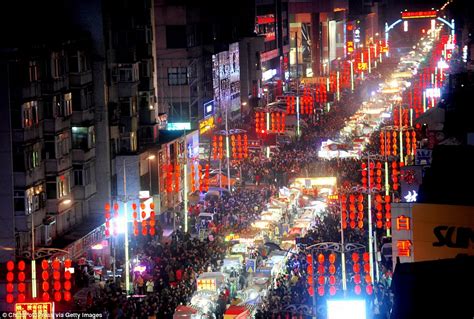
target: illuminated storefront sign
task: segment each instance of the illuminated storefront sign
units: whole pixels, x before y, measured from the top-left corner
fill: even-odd
[[[190,130],[191,128],[191,124],[188,122],[175,122],[173,123],[168,123],[167,126],[167,130],[171,130],[169,131],[176,130]]]
[[[15,303],[15,311],[14,318],[54,318],[54,303],[50,302],[33,302],[29,303]]]
[[[207,117],[213,114],[214,112],[214,100],[210,100],[212,101],[205,102],[203,106],[204,106],[204,117]]]
[[[435,18],[437,17],[437,13],[435,10],[432,10],[428,11],[422,11],[406,12],[402,12],[402,18],[405,19],[409,19],[428,18]]]
[[[357,69],[361,71],[364,71],[368,69],[368,64],[365,62],[358,62],[357,65]]]
[[[199,126],[199,133],[202,134],[203,134],[209,131],[213,128],[215,127],[215,121],[214,117],[208,117],[210,118],[200,121]]]
[[[404,215],[401,215],[396,218],[396,226],[397,230],[409,230],[411,229],[410,224],[410,217],[408,217]]]
[[[428,98],[439,98],[441,95],[440,88],[427,88],[425,91],[425,96]]]
[[[270,69],[263,72],[262,73],[262,80],[265,81],[269,80],[277,74],[277,70],[275,69]]]

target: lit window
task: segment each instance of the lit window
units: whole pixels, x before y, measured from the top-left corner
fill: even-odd
[[[188,84],[188,76],[187,67],[172,67],[168,68],[168,86],[184,85]]]

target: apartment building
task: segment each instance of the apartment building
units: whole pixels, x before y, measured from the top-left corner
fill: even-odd
[[[5,164],[0,167],[2,180],[6,184],[2,188],[1,198],[6,202],[14,204],[1,211],[2,221],[11,226],[2,239],[2,246],[13,250],[3,250],[2,260],[18,255],[22,255],[31,250],[33,238],[36,246],[51,246],[54,239],[85,221],[89,214],[90,201],[96,193],[95,172],[95,131],[92,80],[90,64],[90,38],[78,36],[67,39],[61,39],[3,50],[2,59],[2,82],[6,84],[1,90],[2,111],[8,116],[2,116],[3,126],[1,136],[3,148],[2,159]]]

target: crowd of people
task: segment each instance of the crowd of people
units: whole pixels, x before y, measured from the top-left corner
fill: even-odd
[[[323,140],[334,137],[343,126],[347,118],[354,114],[360,105],[361,94],[349,97],[344,95],[340,102],[336,104],[333,110],[320,119],[318,125],[309,125],[301,138],[293,142],[278,145],[278,150],[269,158],[263,154],[251,157],[240,164],[244,183],[256,184],[260,187],[239,188],[228,197],[220,197],[216,200],[205,201],[191,217],[193,226],[197,224],[198,215],[203,212],[213,213],[213,220],[206,226],[209,235],[201,240],[191,235],[176,231],[169,242],[163,242],[160,234],[152,238],[148,237],[138,240],[134,248],[134,254],[141,265],[146,267],[145,271],[132,273],[134,297],[126,298],[122,287],[113,281],[106,285],[94,296],[89,297],[86,305],[87,311],[104,313],[113,318],[171,318],[177,306],[189,302],[191,296],[196,289],[196,277],[204,272],[217,270],[227,248],[221,235],[230,231],[236,232],[249,228],[250,224],[258,217],[270,197],[275,194],[280,186],[286,186],[289,179],[295,176],[336,176],[344,184],[351,185],[357,183],[361,177],[356,172],[361,163],[353,159],[341,160],[325,160],[318,158],[318,151]],[[290,257],[285,274],[278,277],[258,311],[257,318],[269,318],[287,305],[295,303],[310,303],[311,298],[307,291],[306,254],[302,251]],[[315,222],[315,226],[306,236],[313,242],[338,241],[340,234],[340,224],[331,207],[325,217]],[[374,308],[381,314],[385,313],[387,302],[387,293],[378,285],[375,290]],[[346,239],[356,242],[364,242],[364,233],[351,232]]]

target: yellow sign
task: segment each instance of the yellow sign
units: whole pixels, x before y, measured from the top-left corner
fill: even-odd
[[[19,318],[24,319],[35,318],[39,319],[54,318],[54,304],[51,302],[33,302],[29,303],[15,303],[15,318]]]
[[[367,70],[368,68],[368,64],[365,62],[358,62],[357,67],[358,70],[363,71]]]
[[[198,291],[203,290],[210,290],[215,291],[216,289],[216,280],[214,279],[199,279],[197,282],[197,289]]]
[[[207,119],[200,121],[199,126],[199,133],[202,134],[203,134],[209,131],[213,128],[215,127],[215,121],[213,116],[212,116]]]

